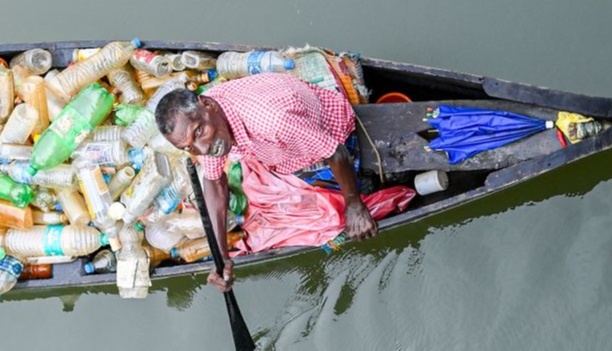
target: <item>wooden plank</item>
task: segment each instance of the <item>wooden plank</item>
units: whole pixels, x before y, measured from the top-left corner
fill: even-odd
[[[450,165],[445,153],[424,151],[429,142],[419,134],[431,128],[427,122],[423,121],[428,107],[434,108],[443,104],[453,106],[469,106],[487,109],[509,111],[545,120],[556,120],[558,111],[530,105],[494,100],[456,100],[452,101],[439,101],[392,104],[371,104],[354,106],[356,111],[381,155],[384,173],[393,173],[411,171],[419,171],[436,169],[445,171],[498,169],[510,166],[521,161],[548,154],[561,148],[555,130],[548,130],[517,142],[497,149],[481,153],[457,165]],[[378,172],[378,164],[371,146],[362,130],[358,127],[363,169]]]

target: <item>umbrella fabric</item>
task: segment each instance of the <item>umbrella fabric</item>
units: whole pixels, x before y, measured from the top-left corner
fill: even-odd
[[[430,142],[429,147],[433,150],[447,152],[450,164],[456,164],[483,151],[494,149],[521,139],[546,129],[546,121],[525,116],[505,111],[486,110],[468,107],[454,107],[442,105],[438,108],[434,117],[428,120],[429,124],[439,131],[439,137]]]

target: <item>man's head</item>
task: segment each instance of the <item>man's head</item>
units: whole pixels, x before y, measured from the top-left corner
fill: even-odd
[[[208,155],[216,157],[220,157],[228,154],[233,143],[233,138],[224,112],[218,103],[210,97],[196,94],[186,89],[179,89],[171,92],[162,98],[157,107],[155,114],[157,126],[166,139],[176,147],[195,155]]]

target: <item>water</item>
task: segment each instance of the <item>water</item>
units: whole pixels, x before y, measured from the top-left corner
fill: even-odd
[[[404,227],[391,230],[363,244],[350,244],[344,252],[327,257],[317,252],[237,271],[236,295],[246,321],[259,343],[272,350],[608,350],[612,339],[611,254],[612,172],[607,165],[612,154],[608,152],[493,196]],[[612,30],[610,1],[592,0],[581,2],[543,0],[538,2],[518,1],[364,1],[218,2],[189,0],[170,6],[160,0],[128,2],[38,2],[31,0],[2,4],[6,13],[26,13],[35,25],[21,26],[19,16],[10,16],[0,23],[0,43],[56,40],[119,39],[212,41],[277,46],[312,44],[339,50],[352,49],[369,56],[459,70],[588,94],[612,96],[609,34]],[[204,275],[156,281],[145,301],[120,300],[116,287],[9,293],[0,306],[0,327],[4,331],[3,350],[42,350],[58,344],[65,350],[107,350],[109,340],[121,349],[165,350],[170,349],[233,350],[222,294],[203,284]],[[56,21],[70,13],[70,21]]]

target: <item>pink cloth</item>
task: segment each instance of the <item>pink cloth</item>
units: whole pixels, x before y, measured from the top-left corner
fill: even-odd
[[[205,94],[218,102],[227,116],[231,130],[236,140],[231,152],[261,162],[267,169],[277,173],[290,174],[331,156],[339,144],[343,144],[355,127],[354,121],[355,117],[352,107],[342,94],[310,84],[288,74],[265,73],[226,82],[210,89]],[[200,156],[198,160],[202,167],[203,175],[209,179],[218,179],[222,174],[227,157]]]

